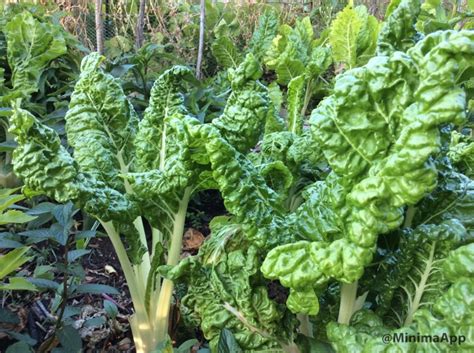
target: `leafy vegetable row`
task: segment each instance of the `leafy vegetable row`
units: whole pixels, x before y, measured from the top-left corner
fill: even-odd
[[[218,351],[219,339],[224,329],[230,330],[243,351],[275,350],[280,351],[329,350],[328,342],[338,352],[388,351],[391,346],[383,345],[379,335],[394,332],[448,332],[469,337],[459,350],[473,349],[468,308],[474,295],[472,287],[472,221],[474,190],[470,174],[472,143],[463,129],[468,119],[464,86],[474,65],[474,32],[444,30],[422,37],[414,28],[419,10],[419,1],[405,0],[389,7],[390,16],[382,27],[362,8],[349,5],[337,18],[326,40],[314,41],[312,27],[307,18],[278,30],[269,13],[261,22],[269,25],[269,34],[257,31],[245,60],[225,60],[230,93],[222,113],[210,121],[193,115],[184,98],[193,80],[191,69],[178,65],[161,74],[151,90],[149,106],[140,120],[118,81],[100,68],[104,58],[95,53],[85,57],[66,116],[67,148],[56,132],[16,104],[10,130],[19,142],[13,155],[15,173],[23,179],[27,195],[45,194],[59,202],[72,201],[99,220],[112,241],[126,277],[135,310],[132,326],[137,352],[147,352],[166,346],[168,318],[174,283],[181,282],[188,287],[180,305],[187,322],[200,326],[213,351]],[[188,201],[201,190],[219,189],[229,214],[211,221],[211,234],[197,255],[179,260]],[[312,112],[308,125],[304,118],[314,86],[334,61],[345,63],[330,92]],[[276,71],[278,85],[287,86],[287,117],[280,117],[282,92],[275,84],[263,85],[260,61]],[[349,22],[352,47],[344,47],[339,34]],[[212,49],[219,60],[219,45],[229,45],[223,38]],[[400,351],[415,351],[416,345],[400,344]],[[443,296],[434,298],[430,286],[444,291]],[[394,316],[390,313],[399,303],[404,311]]]

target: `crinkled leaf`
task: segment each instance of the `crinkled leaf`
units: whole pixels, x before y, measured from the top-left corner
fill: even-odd
[[[232,40],[227,37],[220,37],[213,41],[211,47],[212,53],[216,59],[219,65],[220,65],[224,68],[235,68],[239,65],[242,60],[242,58],[238,50],[232,41]]]
[[[377,51],[378,55],[388,55],[396,51],[405,51],[414,45],[417,33],[415,26],[416,20],[420,11],[420,1],[416,0],[404,0],[400,1],[392,1],[390,5],[387,9],[387,15],[388,17],[381,29],[377,44]]]
[[[14,90],[18,92],[18,96],[27,96],[37,91],[40,76],[47,65],[56,58],[66,53],[66,41],[61,27],[46,22],[42,23],[33,17],[30,12],[25,11],[14,16],[6,25],[4,30],[7,41],[7,50],[8,62],[12,70],[12,85]]]
[[[255,30],[249,43],[250,50],[258,60],[262,60],[272,43],[273,38],[276,36],[278,29],[279,24],[279,20],[277,12],[269,9],[260,16],[258,24]]]
[[[297,134],[301,134],[303,127],[303,118],[301,115],[303,104],[304,90],[306,82],[305,81],[305,76],[301,75],[291,80],[288,85],[288,99],[287,97],[288,105],[288,130],[293,133]]]

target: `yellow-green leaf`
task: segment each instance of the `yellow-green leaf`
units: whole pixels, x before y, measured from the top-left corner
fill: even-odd
[[[19,267],[26,262],[30,260],[30,257],[26,256],[26,254],[31,247],[23,247],[15,249],[0,257],[0,279],[2,279],[10,273],[17,269]]]
[[[0,214],[0,225],[2,225],[10,223],[25,223],[37,218],[26,214],[21,211],[17,210],[10,210],[2,214]]]
[[[357,13],[352,7],[348,6],[337,15],[331,26],[331,31],[329,35],[329,42],[332,48],[333,57],[336,62],[342,62],[347,64],[349,69],[356,65],[357,43],[358,35],[362,27],[362,22]]]

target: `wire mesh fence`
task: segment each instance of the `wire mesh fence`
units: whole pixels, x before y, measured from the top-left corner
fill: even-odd
[[[245,18],[243,25],[247,28],[253,28],[265,6],[274,6],[279,8],[285,20],[290,22],[295,18],[302,15],[319,15],[323,21],[330,21],[336,12],[347,4],[348,0],[208,0],[208,6],[216,6],[235,7],[236,14]],[[198,22],[199,12],[199,0],[146,0],[146,8],[144,22],[144,32],[151,38],[164,36],[171,42],[177,42],[184,36],[186,31],[192,30]],[[96,49],[95,0],[37,0],[33,3],[50,7],[52,11],[58,10],[63,11],[65,15],[62,20],[64,27],[73,34],[87,47],[91,49]],[[140,0],[102,0],[102,13],[105,40],[118,36],[131,39],[132,44],[135,33]],[[356,0],[355,3],[366,5],[370,13],[381,19],[390,0]],[[3,0],[9,2],[23,2],[20,0]],[[322,23],[320,27],[325,27],[329,23]],[[314,25],[318,27],[317,20]],[[178,24],[182,28],[177,28]]]
[[[147,0],[144,22],[144,31],[150,37],[163,36],[172,41],[178,41],[180,37],[184,35],[183,31],[189,31],[197,24],[199,15],[198,1],[177,1]],[[78,37],[83,44],[91,49],[96,48],[96,29],[94,11],[94,1],[77,0],[54,1],[61,10],[65,11],[66,15],[63,19],[63,24],[65,28]],[[118,35],[127,38],[133,38],[135,34],[139,2],[138,0],[104,0],[102,8],[102,15],[104,26],[104,36],[106,40]],[[264,6],[269,5],[282,7],[282,12],[296,16],[303,13],[309,13],[317,1],[279,1],[275,0],[259,1],[246,1],[217,1],[214,5],[238,7],[247,11],[246,17],[251,21],[256,22]],[[180,28],[178,28],[178,20]]]

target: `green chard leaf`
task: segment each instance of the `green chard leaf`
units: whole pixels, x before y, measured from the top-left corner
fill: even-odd
[[[222,330],[226,329],[231,332],[239,346],[245,351],[256,350],[275,349],[280,347],[279,341],[287,341],[291,338],[287,336],[293,331],[294,321],[288,319],[275,303],[268,298],[267,289],[259,283],[258,268],[258,252],[256,247],[248,245],[240,230],[240,225],[233,220],[225,217],[219,217],[211,222],[211,235],[200,250],[197,256],[189,257],[173,268],[162,267],[161,271],[165,273],[167,277],[179,282],[185,281],[188,285],[187,294],[181,299],[181,311],[186,314],[186,318],[191,325],[200,325],[206,338],[210,341],[211,351],[215,351],[222,342],[220,338]]]
[[[386,326],[380,318],[369,310],[364,309],[354,314],[351,321],[350,326],[333,322],[327,326],[327,335],[334,349],[340,352],[354,352],[359,353],[382,352],[448,352],[452,351],[463,352],[469,352],[474,348],[473,341],[472,326],[474,322],[471,314],[474,297],[474,280],[472,270],[472,261],[474,257],[474,247],[472,243],[458,248],[449,252],[443,247],[444,257],[438,259],[442,261],[435,276],[443,281],[445,287],[438,287],[431,299],[431,302],[415,311],[412,317],[414,322],[396,329]],[[385,335],[392,336],[396,334],[404,336],[438,336],[438,341],[429,341],[417,343],[416,340],[405,340],[401,342],[384,342],[381,338]],[[464,336],[465,342],[456,342],[455,345],[449,343],[450,337],[459,337]],[[436,231],[431,235],[435,237],[424,244],[428,244],[434,240],[433,244],[438,243]],[[424,242],[423,237],[417,238]],[[444,237],[441,242],[448,240]],[[440,339],[445,335],[444,341]],[[428,253],[434,253],[430,249]],[[430,228],[434,230],[437,226]]]
[[[227,37],[223,36],[214,40],[211,46],[212,53],[216,59],[219,65],[220,65],[224,68],[235,68],[241,63],[242,59],[238,50],[232,41],[232,40]]]
[[[451,141],[447,155],[454,164],[460,167],[464,174],[472,179],[474,176],[474,141],[472,138],[454,131],[453,130],[451,137]]]
[[[279,33],[272,41],[272,45],[268,50],[264,60],[266,66],[276,72],[277,76],[277,82],[282,85],[288,85],[291,80],[304,73],[305,67],[310,60],[311,54],[313,47],[312,43],[314,34],[312,26],[309,17],[306,17],[301,20],[297,20],[293,28],[287,25],[280,26]]]
[[[66,53],[66,40],[61,27],[46,22],[42,23],[33,17],[30,12],[25,11],[14,16],[5,26],[4,31],[7,41],[7,54],[9,66],[12,70],[12,85],[15,97],[27,97],[38,90],[38,85],[40,77],[43,71],[50,62],[60,56]]]
[[[244,62],[237,69],[229,71],[229,78],[231,82],[232,92],[227,101],[227,104],[222,115],[218,118],[212,121],[212,125],[216,127],[224,138],[235,148],[242,153],[246,153],[257,143],[269,113],[268,109],[270,101],[267,88],[257,81],[262,76],[262,69],[252,54],[248,54]]]
[[[66,127],[68,142],[74,150],[74,158],[79,166],[81,172],[85,173],[119,191],[125,192],[124,183],[118,174],[125,173],[133,154],[133,141],[138,122],[137,116],[131,105],[125,96],[119,82],[98,68],[104,58],[95,53],[84,59],[81,66],[81,74],[71,98],[69,109],[66,115]]]
[[[420,1],[414,0],[404,0],[400,1],[392,1],[387,11],[388,18],[382,27],[377,43],[377,55],[389,55],[396,51],[406,51],[415,44],[417,33],[415,25],[420,9]]]
[[[365,64],[375,52],[377,38],[379,30],[379,24],[376,18],[369,14],[366,6],[359,6],[355,7],[350,3],[339,13],[331,24],[328,40],[332,50],[332,57],[335,62],[340,63],[344,63],[348,69]]]
[[[260,18],[257,26],[255,30],[249,43],[250,51],[258,60],[262,60],[271,46],[273,38],[277,35],[279,23],[278,13],[271,8],[263,13]]]
[[[303,127],[303,120],[301,114],[303,106],[304,91],[305,85],[305,75],[301,75],[289,81],[288,88],[288,130],[295,134],[301,134]]]
[[[474,211],[474,181],[462,174],[453,170],[439,170],[440,175],[438,184],[435,190],[418,204],[416,210],[416,216],[413,225],[436,223],[456,219],[462,223],[471,238],[474,238],[474,221],[472,215]]]
[[[118,84],[112,77],[104,74],[98,67],[102,59],[95,53],[84,59],[82,67],[83,71],[77,85],[76,90],[71,99],[70,108],[66,116],[66,127],[70,144],[74,147],[74,159],[63,146],[56,131],[42,124],[30,113],[16,106],[11,121],[10,131],[17,136],[18,146],[13,153],[14,172],[23,179],[26,188],[49,196],[60,202],[72,201],[80,205],[89,213],[105,221],[115,219],[125,223],[135,220],[137,210],[125,194],[125,187],[119,176],[121,172],[120,159],[127,161],[129,157],[125,151],[121,157],[122,150],[129,147],[129,139],[133,138],[136,116]],[[116,126],[112,134],[107,125]]]

